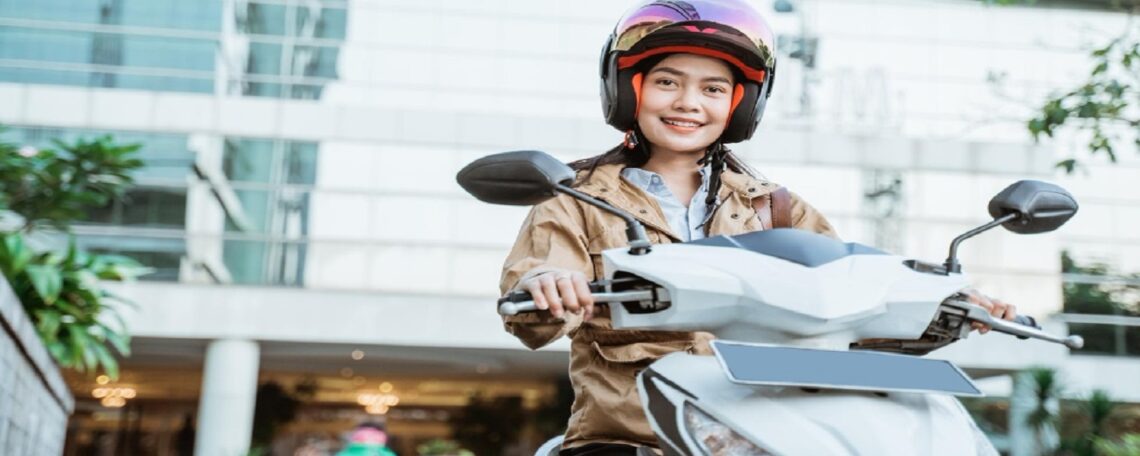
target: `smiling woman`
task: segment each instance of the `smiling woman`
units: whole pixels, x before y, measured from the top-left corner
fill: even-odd
[[[648,239],[654,243],[686,242],[717,235],[735,235],[772,227],[756,215],[777,194],[787,207],[786,226],[835,236],[830,224],[805,201],[762,179],[724,146],[750,139],[762,116],[775,70],[770,27],[745,0],[698,0],[694,1],[642,1],[618,22],[601,57],[603,110],[607,123],[626,134],[623,143],[603,154],[570,164],[577,172],[577,189],[635,216],[646,228]],[[542,202],[531,211],[505,264],[500,291],[529,291],[541,312],[505,317],[506,328],[530,348],[538,348],[568,334],[572,340],[570,374],[576,396],[562,451],[564,455],[634,454],[638,447],[656,447],[657,442],[641,409],[634,382],[635,374],[660,357],[678,351],[710,355],[708,333],[614,330],[606,307],[595,307],[587,282],[601,276],[601,251],[626,246],[625,225],[620,218],[564,195]]]

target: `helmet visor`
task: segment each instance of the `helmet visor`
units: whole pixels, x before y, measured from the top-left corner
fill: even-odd
[[[755,9],[740,1],[714,0],[689,1],[675,0],[655,0],[635,7],[626,13],[615,28],[615,39],[611,51],[625,52],[635,47],[644,38],[654,32],[668,26],[679,25],[690,22],[696,22],[703,25],[688,27],[689,31],[699,34],[707,34],[718,33],[730,35],[733,42],[739,43],[742,50],[754,55],[767,68],[771,68],[774,61],[773,51],[774,35],[770,27]],[[710,30],[708,22],[729,27],[733,30],[720,29]]]

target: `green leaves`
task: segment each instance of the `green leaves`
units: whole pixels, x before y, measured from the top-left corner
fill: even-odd
[[[113,378],[118,376],[118,356],[128,356],[130,341],[125,323],[119,312],[119,306],[132,304],[102,289],[101,280],[132,280],[150,271],[132,259],[116,255],[90,255],[79,250],[72,239],[64,255],[51,252],[34,252],[27,247],[22,233],[0,233],[0,269],[19,298],[47,349],[60,365],[84,372],[94,372],[100,369]]]
[[[113,199],[120,198],[133,183],[132,172],[143,166],[143,162],[134,157],[141,144],[117,145],[109,135],[89,140],[79,140],[72,144],[53,140],[56,149],[45,149],[28,153],[13,144],[0,143],[0,209],[9,209],[25,218],[24,229],[29,230],[42,226],[53,226],[64,231],[73,222],[83,218],[87,211],[104,206]]]
[[[59,296],[62,289],[62,278],[61,271],[50,265],[33,265],[26,268],[25,272],[32,284],[34,289],[38,294],[39,299],[49,306],[55,303]]]
[[[99,280],[130,280],[151,271],[134,260],[116,255],[92,255],[80,251],[72,238],[65,252],[35,252],[26,245],[22,233],[46,225],[66,231],[73,221],[85,219],[89,210],[106,205],[116,198],[120,198],[134,182],[131,174],[144,164],[135,156],[141,145],[119,145],[109,135],[93,139],[81,139],[69,144],[55,139],[53,148],[37,149],[0,142],[0,209],[20,214],[25,225],[16,233],[0,233],[0,268],[34,323],[41,340],[59,364],[86,372],[102,368],[112,378],[120,374],[115,352],[123,356],[130,354],[130,337],[118,311],[121,304],[131,304],[104,290]]]
[[[1087,150],[1094,155],[1103,154],[1114,164],[1117,160],[1117,151],[1125,142],[1124,138],[1131,137],[1136,150],[1140,152],[1140,94],[1140,74],[1134,66],[1140,61],[1140,37],[1131,31],[1126,34],[1091,52],[1093,66],[1085,83],[1074,89],[1062,94],[1053,96],[1043,104],[1038,114],[1027,122],[1026,127],[1034,140],[1040,140],[1042,135],[1052,138],[1056,131],[1064,126],[1089,133],[1087,145]],[[1058,163],[1056,167],[1071,174],[1080,165],[1076,159],[1068,159]]]

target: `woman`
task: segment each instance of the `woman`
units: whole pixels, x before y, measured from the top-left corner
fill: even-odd
[[[759,14],[743,0],[657,1],[640,2],[620,20],[602,55],[602,103],[607,122],[627,134],[624,143],[599,156],[571,164],[579,173],[578,189],[636,216],[645,226],[653,243],[683,242],[718,235],[735,235],[766,228],[758,214],[779,186],[757,176],[723,145],[749,139],[761,119],[775,69],[772,32]],[[563,455],[635,454],[638,446],[656,447],[656,440],[642,412],[635,384],[635,374],[663,355],[677,351],[711,355],[708,333],[613,330],[606,307],[595,307],[587,283],[601,275],[600,251],[626,246],[625,224],[617,217],[563,195],[533,207],[504,266],[500,291],[527,290],[542,311],[505,318],[505,327],[533,350],[567,334],[572,340],[570,375],[576,396],[562,451]],[[790,226],[835,237],[834,230],[823,216],[796,195],[790,195]],[[1015,308],[973,292],[972,299],[1004,318],[1013,319]]]

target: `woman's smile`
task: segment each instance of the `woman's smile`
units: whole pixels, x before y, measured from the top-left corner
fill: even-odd
[[[704,126],[704,124],[696,121],[682,118],[672,117],[667,117],[660,120],[673,130],[683,133],[691,133]]]

